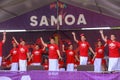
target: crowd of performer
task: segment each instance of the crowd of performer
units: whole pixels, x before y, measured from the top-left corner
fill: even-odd
[[[75,32],[73,32],[72,31],[71,36],[73,36],[73,40],[76,42],[76,46],[78,43],[79,50],[79,54],[74,50],[72,42],[70,40],[67,44],[62,43],[62,49],[60,52],[59,46],[60,45],[55,43],[55,38],[53,37],[50,38],[50,43],[46,44],[41,36],[40,39],[40,44],[35,44],[31,46],[32,50],[30,53],[28,46],[26,46],[26,42],[24,40],[20,40],[20,42],[18,42],[13,36],[12,44],[13,48],[11,49],[9,54],[5,57],[2,56],[2,45],[5,43],[6,39],[6,32],[3,32],[3,39],[0,43],[0,66],[3,66],[7,68],[10,68],[11,71],[19,71],[17,70],[23,71],[27,71],[27,66],[31,65],[34,66],[43,66],[45,70],[54,71],[77,71],[77,66],[82,65],[94,65],[94,71],[96,72],[107,71],[111,71],[120,70],[119,63],[119,59],[120,55],[119,50],[120,46],[120,42],[116,41],[116,38],[114,34],[111,35],[109,40],[106,36],[104,36],[103,30],[100,30],[99,32],[101,36],[102,39],[99,39],[97,41],[94,49],[93,50],[89,43],[86,39],[86,37],[84,34],[80,34],[80,40],[78,40],[77,41]],[[108,46],[109,56],[108,65],[106,64],[105,55],[105,50],[106,45]],[[64,58],[61,53],[61,52],[67,57],[65,58]],[[106,43],[104,45],[102,42],[102,40]],[[92,54],[91,55],[87,53],[89,53],[89,50]],[[46,48],[48,48],[48,52],[47,53]],[[44,57],[43,56],[43,55],[49,55]]]

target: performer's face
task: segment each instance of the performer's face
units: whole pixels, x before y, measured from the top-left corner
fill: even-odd
[[[85,41],[86,40],[85,36],[81,36],[81,41]]]
[[[25,45],[25,41],[21,41],[20,45],[21,43],[21,45]]]
[[[54,39],[50,39],[50,43],[53,44],[55,43]]]
[[[69,49],[72,50],[73,48],[72,44],[71,46],[70,44]]]
[[[99,40],[98,45],[99,48],[102,44]]]
[[[35,49],[38,50],[39,48],[38,44],[37,46],[36,44]]]
[[[115,35],[112,34],[110,37],[112,41],[113,39],[113,42],[116,38]]]
[[[15,48],[17,46],[16,43],[13,43],[13,47]]]

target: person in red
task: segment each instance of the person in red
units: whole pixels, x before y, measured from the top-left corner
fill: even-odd
[[[59,60],[59,71],[65,71],[64,61],[63,60]]]
[[[63,44],[62,49],[62,51],[66,53],[66,59],[67,67],[67,71],[74,71],[74,60],[75,58],[78,62],[79,60],[76,55],[74,49],[73,51],[73,47],[71,43],[70,45],[69,43],[68,48],[66,51]]]
[[[57,44],[55,44],[55,40],[54,37],[51,37],[50,40],[50,44],[48,44],[44,43],[43,39],[41,38],[43,37],[40,38],[42,43],[44,47],[48,47],[49,51],[49,71],[58,71],[59,70],[58,59],[62,59],[59,49]]]
[[[44,70],[48,70],[49,67],[48,60],[46,57],[44,60],[44,63],[42,64],[44,68]]]
[[[1,65],[4,70],[9,70],[11,66],[11,62],[10,59],[5,59],[4,55],[2,59],[2,64]]]
[[[32,60],[28,60],[27,65],[28,66],[32,65]]]
[[[101,72],[102,70],[102,60],[104,57],[104,51],[105,45],[102,45],[102,43],[100,39],[98,39],[98,40],[95,51],[96,55],[95,53],[94,67],[94,71],[97,72]]]
[[[87,65],[88,57],[88,50],[90,50],[94,55],[94,52],[92,48],[91,48],[89,44],[86,40],[85,35],[83,34],[80,35],[81,39],[81,41],[78,41],[76,38],[76,36],[74,32],[72,32],[73,37],[75,42],[78,43],[80,52],[80,65]]]
[[[1,67],[2,59],[2,47],[6,40],[6,32],[3,32],[3,39],[4,40],[0,41],[0,65]]]
[[[114,34],[111,34],[110,39],[110,40],[105,37],[103,33],[103,30],[100,30],[100,33],[103,40],[108,44],[109,50],[109,60],[108,67],[108,71],[114,71],[118,69],[118,65],[120,64],[118,64],[120,56],[119,50],[120,46],[120,44],[117,40],[116,42],[116,38]]]
[[[12,45],[13,43],[13,49],[10,50],[10,54],[4,59],[8,59],[10,56],[12,60],[11,61],[11,69],[9,70],[14,71],[18,71],[18,59],[19,61],[18,54],[19,56],[18,51],[17,45],[13,40]]]
[[[106,71],[107,70],[107,66],[106,61],[103,57],[102,62],[102,71]]]
[[[34,50],[33,49],[32,54],[30,58],[31,60],[32,58],[32,64],[30,65],[39,66],[41,65],[42,54],[45,49],[46,48],[40,49],[40,48],[38,44],[36,44]]]
[[[23,40],[21,40],[20,45],[14,37],[13,38],[13,39],[18,46],[19,60],[19,67],[20,71],[27,71],[27,56],[29,60],[29,57],[30,59],[27,46],[25,45],[25,41]]]
[[[87,64],[89,65],[93,65],[94,63],[94,59],[93,55],[89,55],[88,58]]]

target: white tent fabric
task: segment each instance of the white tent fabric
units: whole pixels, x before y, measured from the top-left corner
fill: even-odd
[[[20,15],[33,10],[37,8],[39,8],[48,4],[55,1],[60,1],[76,6],[81,8],[88,9],[92,11],[93,11],[103,14],[114,17],[115,18],[120,19],[120,0],[0,0],[0,22],[2,22],[12,18]]]

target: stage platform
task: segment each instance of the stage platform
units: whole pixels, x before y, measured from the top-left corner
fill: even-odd
[[[56,72],[49,71],[33,70],[31,71],[21,72],[17,71],[19,72],[4,71],[0,71],[0,80],[120,80],[120,72],[106,72],[96,73],[94,72],[80,71],[69,72],[65,71],[58,71],[60,72],[54,71]]]

